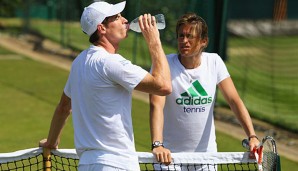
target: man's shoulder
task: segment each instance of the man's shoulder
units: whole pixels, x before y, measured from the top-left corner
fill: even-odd
[[[132,65],[131,61],[123,57],[122,55],[118,54],[110,54],[106,56],[102,59],[102,63],[103,62],[105,67],[108,68],[120,69],[120,68],[127,67]]]

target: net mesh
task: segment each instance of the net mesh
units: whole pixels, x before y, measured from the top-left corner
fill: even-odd
[[[15,171],[32,170],[36,171],[43,170],[43,163],[44,165],[43,158],[42,149],[25,149],[27,150],[23,150],[11,153],[1,153],[0,156],[0,171]]]
[[[245,170],[257,170],[257,166],[256,161],[248,158],[248,152],[229,152],[207,153],[172,153],[173,163],[168,166],[163,165],[157,162],[156,162],[155,158],[152,153],[144,152],[138,152],[140,168],[144,171],[161,170],[175,170],[186,171],[191,170],[214,171],[216,170],[221,171],[226,171],[230,170],[234,171]],[[67,149],[51,150],[50,165],[44,164],[49,161],[43,157],[43,150],[40,148],[33,148],[9,153],[0,153],[0,171],[13,171],[32,170],[36,171],[41,170],[66,171],[73,171],[77,170],[79,160],[74,149]]]

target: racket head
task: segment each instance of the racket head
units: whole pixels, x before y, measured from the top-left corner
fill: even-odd
[[[278,160],[278,155],[277,153],[275,140],[270,136],[267,136],[263,138],[262,143],[262,149],[259,151],[262,151],[261,161],[263,169],[264,170],[273,171],[277,170]]]

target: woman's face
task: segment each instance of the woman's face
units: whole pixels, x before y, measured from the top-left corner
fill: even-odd
[[[199,35],[192,29],[195,29],[195,26],[191,24],[183,24],[185,25],[181,25],[178,31],[178,50],[181,56],[184,57],[191,57],[200,54],[205,46],[206,46],[207,41],[200,39]]]

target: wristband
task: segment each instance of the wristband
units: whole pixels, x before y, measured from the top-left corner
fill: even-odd
[[[259,140],[259,139],[256,135],[252,135],[248,137],[249,142],[251,138],[255,138]]]

